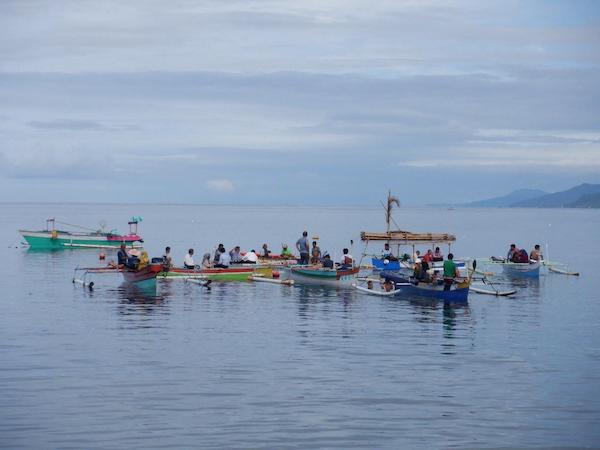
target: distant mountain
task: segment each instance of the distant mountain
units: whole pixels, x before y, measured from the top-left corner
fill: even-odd
[[[567,190],[515,202],[509,206],[516,207],[538,207],[543,208],[578,207],[580,206],[576,206],[580,201],[585,202],[595,201],[592,197],[587,198],[596,194],[600,194],[600,184],[593,184],[585,183]]]
[[[529,200],[547,195],[549,193],[536,189],[519,189],[521,190],[516,190],[507,195],[488,199],[461,204],[460,206],[467,207],[508,207],[512,206],[516,203]]]
[[[592,194],[587,194],[583,195],[577,200],[567,205],[568,207],[579,208],[600,208],[600,193],[594,193]]]

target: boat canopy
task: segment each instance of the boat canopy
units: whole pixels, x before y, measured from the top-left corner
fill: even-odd
[[[403,244],[408,245],[434,243],[452,243],[457,239],[454,235],[446,233],[416,233],[400,230],[393,230],[386,232],[369,232],[361,231],[361,241],[383,241],[392,242],[396,244]]]

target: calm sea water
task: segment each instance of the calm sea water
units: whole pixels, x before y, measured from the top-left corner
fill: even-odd
[[[0,324],[0,447],[82,449],[214,448],[293,449],[328,448],[544,448],[600,446],[600,232],[600,210],[484,210],[400,209],[395,219],[408,230],[454,232],[458,238],[454,254],[476,256],[502,255],[511,241],[528,248],[535,243],[549,244],[550,258],[564,262],[581,272],[581,278],[543,274],[538,282],[520,282],[517,296],[505,298],[471,295],[468,307],[459,308],[410,300],[368,297],[352,291],[246,283],[214,284],[211,291],[175,280],[158,283],[156,294],[126,289],[118,276],[97,277],[93,293],[71,283],[74,266],[98,264],[98,250],[32,252],[18,246],[17,228],[43,228],[45,217],[95,227],[101,219],[125,232],[127,219],[133,214],[145,217],[140,229],[150,253],[159,256],[167,244],[181,263],[188,246],[200,255],[222,241],[228,247],[259,248],[265,241],[277,250],[282,242],[293,244],[303,229],[320,236],[320,246],[335,255],[353,239],[353,253],[361,254],[358,232],[383,230],[383,215],[379,209],[136,205],[2,204],[0,219],[1,253],[4,269],[1,283]]]

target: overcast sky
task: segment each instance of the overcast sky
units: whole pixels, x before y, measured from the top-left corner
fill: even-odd
[[[364,1],[360,0],[130,1],[55,1],[1,0],[0,5],[0,201],[72,201],[279,204],[376,204],[390,188],[406,205],[473,200],[528,187],[556,191],[584,182],[600,182],[600,1]]]

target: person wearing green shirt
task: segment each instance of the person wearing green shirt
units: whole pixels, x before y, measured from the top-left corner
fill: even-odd
[[[457,267],[453,259],[453,254],[449,253],[446,261],[444,261],[443,267],[444,289],[446,291],[450,290],[451,286],[453,283],[455,278],[459,276],[459,272]]]
[[[281,256],[284,257],[288,257],[292,256],[292,254],[290,250],[288,248],[287,244],[282,244]]]

